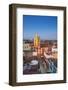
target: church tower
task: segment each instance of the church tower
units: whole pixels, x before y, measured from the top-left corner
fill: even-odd
[[[36,48],[40,47],[40,38],[36,32],[34,39],[34,47]]]

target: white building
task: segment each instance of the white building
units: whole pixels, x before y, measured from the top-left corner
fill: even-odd
[[[24,51],[28,51],[31,50],[31,47],[29,43],[24,43],[23,45],[23,49]]]
[[[52,52],[57,52],[58,51],[57,48],[52,48]]]

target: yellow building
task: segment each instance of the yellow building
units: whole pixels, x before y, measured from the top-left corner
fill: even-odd
[[[36,48],[40,47],[40,38],[36,32],[34,39],[34,47]]]

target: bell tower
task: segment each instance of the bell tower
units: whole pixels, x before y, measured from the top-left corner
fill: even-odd
[[[34,39],[34,47],[36,48],[40,47],[40,38],[36,32]]]

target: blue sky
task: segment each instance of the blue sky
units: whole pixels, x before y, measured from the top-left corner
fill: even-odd
[[[57,17],[55,16],[38,16],[28,15],[24,15],[23,18],[23,23],[24,21],[23,27],[24,33],[23,31],[24,37],[24,39],[33,39],[36,33],[38,33],[39,37],[40,35],[41,40],[57,40]]]

